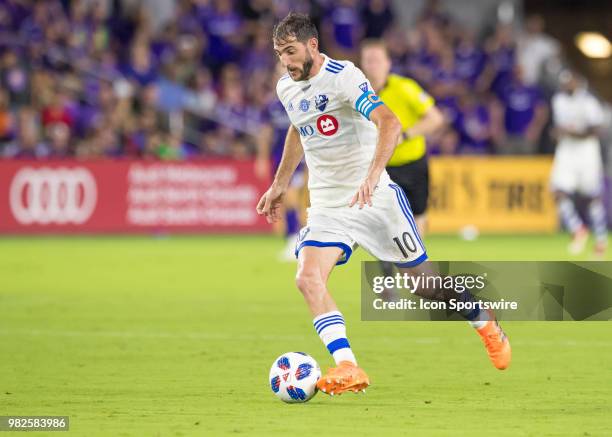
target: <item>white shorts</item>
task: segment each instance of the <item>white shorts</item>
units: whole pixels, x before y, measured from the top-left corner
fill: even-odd
[[[581,140],[573,139],[564,139],[559,143],[555,152],[551,177],[551,186],[553,190],[560,191],[568,194],[579,193],[587,196],[594,197],[600,195],[602,187],[603,175],[603,167],[599,143],[594,137]]]
[[[339,265],[346,263],[356,247],[360,246],[377,259],[396,263],[399,267],[413,267],[425,261],[427,257],[424,245],[419,235],[409,202],[403,190],[397,184],[380,184],[374,192],[371,207],[366,205],[360,210],[358,205],[334,208],[320,207],[309,207],[307,224],[300,232],[295,251],[296,258],[304,246],[327,247],[334,246],[343,249],[344,253],[337,263]]]

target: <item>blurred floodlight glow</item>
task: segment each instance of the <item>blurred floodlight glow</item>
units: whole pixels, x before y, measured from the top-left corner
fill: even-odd
[[[498,20],[502,23],[508,24],[513,22],[515,14],[514,5],[511,1],[507,1],[500,3],[497,10]]]
[[[581,32],[576,35],[575,40],[576,45],[584,55],[590,58],[596,58],[601,59],[610,57],[612,54],[612,46],[609,40],[603,34],[596,32]]]

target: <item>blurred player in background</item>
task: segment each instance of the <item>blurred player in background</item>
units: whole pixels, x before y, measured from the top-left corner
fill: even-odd
[[[400,122],[373,91],[372,86],[361,71],[351,62],[334,60],[319,52],[318,31],[307,15],[291,13],[273,28],[274,50],[288,73],[278,80],[277,93],[291,120],[278,170],[271,186],[258,202],[257,211],[271,222],[278,220],[283,199],[293,173],[304,156],[308,165],[311,206],[308,210],[307,226],[301,230],[296,253],[298,264],[296,283],[314,317],[313,325],[336,363],[316,384],[319,389],[332,395],[348,391],[364,390],[370,384],[367,374],[358,366],[347,337],[344,318],[327,288],[327,281],[335,265],[347,263],[354,249],[358,244],[379,260],[394,262],[402,273],[415,276],[432,274],[431,269],[425,262],[427,256],[406,197],[401,187],[393,183],[385,168],[398,142],[402,129]],[[505,369],[511,361],[510,343],[492,313],[477,308],[458,312],[474,327],[483,340],[491,362],[499,369]],[[413,291],[419,296],[436,300],[458,299],[473,304],[475,298],[468,292],[456,293],[452,290],[421,287]]]
[[[276,172],[281,159],[285,139],[290,122],[283,104],[274,96],[263,109],[260,130],[257,136],[257,153],[255,163],[255,173],[258,178],[266,180]],[[304,164],[300,164],[293,175],[284,199],[285,214],[284,229],[286,240],[286,246],[278,258],[283,261],[295,261],[294,253],[299,230],[302,225],[301,221],[303,206],[301,191],[304,187],[306,178]],[[277,81],[284,74],[284,70],[279,62],[273,79]]]
[[[562,220],[573,237],[568,249],[573,255],[583,251],[588,237],[588,228],[578,214],[574,196],[578,194],[588,198],[588,213],[595,240],[594,252],[596,257],[602,258],[607,248],[607,227],[605,211],[602,200],[603,166],[597,130],[603,125],[604,115],[602,108],[596,98],[588,92],[584,83],[574,72],[568,70],[563,72],[560,78],[562,90],[553,96],[552,105],[555,135],[558,141],[554,159],[551,181]]]
[[[426,230],[426,213],[429,190],[429,175],[425,136],[430,135],[445,125],[444,116],[436,106],[433,98],[421,88],[417,81],[391,73],[391,60],[385,44],[379,40],[366,40],[361,47],[361,67],[378,95],[385,104],[398,118],[403,127],[400,141],[387,165],[386,170],[393,181],[403,189],[409,200],[420,235],[423,236]]]

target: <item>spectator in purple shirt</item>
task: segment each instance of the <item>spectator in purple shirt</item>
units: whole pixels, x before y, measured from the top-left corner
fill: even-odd
[[[154,62],[158,65],[162,65],[165,63],[172,61],[176,53],[176,42],[179,38],[176,23],[172,22],[166,25],[162,31],[151,40],[151,53],[154,59]]]
[[[197,7],[194,6],[192,1],[179,1],[177,4],[176,11],[173,24],[176,28],[176,33],[183,33],[196,34],[202,31],[205,26],[208,19],[210,7],[205,10],[199,11]]]
[[[191,93],[188,94],[185,99],[185,105],[186,109],[200,116],[208,116],[212,113],[217,101],[217,95],[214,89],[211,71],[204,67],[200,67],[196,72],[189,85]]]
[[[49,153],[49,149],[47,145],[40,140],[40,126],[35,111],[29,107],[23,107],[19,112],[17,118],[17,137],[15,142],[7,147],[3,151],[3,155],[9,158],[32,159],[48,157]]]
[[[125,146],[129,154],[134,155],[142,156],[145,152],[149,138],[156,130],[159,123],[158,116],[155,110],[151,108],[144,108],[141,114],[133,118],[133,119],[127,127],[126,131]]]
[[[436,67],[432,70],[432,83],[429,87],[433,96],[437,99],[449,99],[457,95],[463,86],[463,84],[460,78],[456,73],[456,69],[454,59],[454,55],[451,49],[447,48],[440,53]]]
[[[77,115],[77,130],[80,135],[84,135],[91,129],[97,126],[103,113],[113,111],[117,102],[112,80],[118,76],[111,74],[106,74],[104,66],[98,65],[101,78],[91,77],[84,78],[84,84],[82,92],[82,98]]]
[[[4,53],[0,62],[0,86],[9,91],[9,97],[12,104],[25,104],[29,101],[30,95],[29,89],[30,79],[28,71],[19,59],[16,52],[13,49]]]
[[[10,3],[0,3],[0,31],[7,32],[12,31],[13,23],[12,11]]]
[[[325,17],[327,21],[323,26],[325,38],[326,42],[332,57],[341,58],[354,58],[358,43],[361,38],[363,33],[362,24],[360,17],[358,4],[358,0],[339,0],[332,5]]]
[[[269,31],[264,28],[259,28],[254,35],[252,46],[246,51],[242,59],[241,66],[244,72],[249,75],[257,71],[271,71],[275,64],[275,60],[273,56],[273,52],[270,50]]]
[[[93,4],[91,11],[89,23],[90,31],[90,50],[94,53],[108,48],[110,41],[110,34],[108,24],[108,11],[105,2],[98,1]]]
[[[148,45],[143,42],[137,42],[132,45],[130,60],[123,68],[123,72],[126,78],[130,80],[135,81],[138,85],[143,86],[147,85],[155,81],[158,77],[158,73],[151,56]]]
[[[490,114],[488,108],[478,100],[473,92],[466,90],[459,99],[459,113],[455,123],[455,127],[460,137],[460,152],[467,154],[482,154],[491,152],[492,127]]]
[[[516,60],[516,47],[512,27],[506,24],[498,24],[495,33],[486,43],[485,48],[487,55],[488,62],[478,84],[480,91],[485,91],[490,90],[496,94],[501,93],[505,85],[512,80],[512,73]]]
[[[17,31],[25,19],[29,16],[30,12],[25,4],[18,0],[5,0],[0,3],[0,30],[11,31]]]
[[[449,26],[452,22],[450,14],[446,11],[444,6],[441,1],[437,0],[428,0],[424,2],[423,9],[421,12],[420,20],[425,21],[429,21],[438,28],[442,29]]]
[[[458,97],[453,95],[445,98],[440,99],[436,99],[436,106],[438,106],[445,118],[448,125],[454,126],[457,121],[460,111]]]
[[[86,4],[82,1],[76,1],[71,3],[70,12],[70,32],[69,43],[75,56],[82,56],[88,54],[91,31],[90,23],[88,21]]]
[[[50,151],[49,156],[51,158],[64,158],[68,157],[73,153],[70,146],[71,136],[71,132],[68,126],[62,123],[55,123],[48,126],[46,130],[49,141],[48,143]]]
[[[26,41],[39,41],[43,39],[44,35],[44,29],[50,17],[48,15],[49,9],[46,2],[39,1],[34,3],[33,8],[30,14],[22,22],[19,29],[20,36]]]
[[[393,22],[394,18],[392,10],[388,0],[367,0],[365,5],[361,13],[361,19],[364,24],[365,22],[365,38],[381,38],[385,32],[389,30]]]
[[[413,73],[412,67],[416,65],[415,59],[420,49],[420,35],[416,30],[410,31],[407,36],[398,26],[393,26],[385,33],[384,37],[385,45],[387,46],[391,60],[392,68],[393,73],[401,75],[407,75],[418,80],[417,75]]]
[[[536,152],[538,148],[538,143],[547,120],[549,111],[538,87],[526,85],[522,78],[521,67],[515,66],[510,82],[499,92],[499,100],[496,105],[495,118],[496,145],[498,153],[505,154],[531,154]]]
[[[435,75],[438,79],[447,78],[453,75],[454,67],[454,61],[452,58],[448,43],[439,29],[435,26],[433,21],[425,21],[418,24],[419,34],[415,55],[412,60],[415,64],[414,70],[415,74],[414,77],[427,87],[433,86],[436,82]]]
[[[463,80],[472,88],[479,78],[486,64],[486,53],[477,45],[474,32],[469,29],[464,29],[461,33],[454,50],[455,71],[458,77]]]
[[[176,42],[176,50],[174,59],[165,65],[165,71],[170,65],[172,68],[172,80],[181,85],[187,85],[197,70],[200,64],[202,53],[202,45],[206,40],[191,34],[180,34]]]
[[[232,0],[215,0],[213,3],[213,9],[206,15],[204,26],[206,32],[209,36],[208,53],[214,63],[214,68],[217,69],[222,65],[231,62],[239,61],[240,51],[245,35],[241,32],[242,22],[242,18],[234,10],[233,4]]]

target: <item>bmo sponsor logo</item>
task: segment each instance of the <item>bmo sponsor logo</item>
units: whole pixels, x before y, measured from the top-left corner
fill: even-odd
[[[312,136],[314,133],[314,128],[310,125],[300,126],[299,129],[300,135],[304,137]]]
[[[38,168],[24,167],[16,173],[10,185],[9,200],[11,212],[17,222],[24,225],[35,224],[83,224],[89,219],[95,208],[97,200],[97,188],[95,179],[89,170],[83,167],[69,168],[50,168],[46,167]]]
[[[331,136],[335,134],[338,130],[339,126],[338,120],[333,116],[328,114],[324,114],[317,119],[316,125],[318,130],[320,134],[327,136]]]

